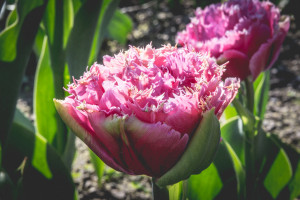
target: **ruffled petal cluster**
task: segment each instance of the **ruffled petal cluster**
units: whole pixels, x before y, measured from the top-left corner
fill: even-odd
[[[224,77],[240,77],[242,80],[251,74],[254,81],[262,71],[270,68],[278,57],[280,48],[289,28],[289,18],[281,19],[279,9],[275,7],[270,1],[248,0],[230,0],[222,4],[213,4],[202,9],[198,8],[195,12],[195,17],[192,18],[190,23],[186,26],[186,30],[178,33],[176,40],[180,45],[186,46],[197,51],[211,52],[211,55],[218,59],[218,63],[223,63],[229,61]]]
[[[178,160],[183,153],[195,129],[199,124],[204,113],[214,108],[215,115],[219,118],[228,104],[234,99],[239,87],[239,80],[235,78],[229,78],[223,81],[221,79],[224,72],[224,66],[216,64],[215,60],[208,55],[190,51],[184,47],[180,49],[170,46],[164,46],[158,49],[153,48],[150,44],[144,48],[130,47],[129,51],[121,52],[113,57],[103,56],[103,65],[95,63],[84,74],[79,80],[75,80],[66,90],[71,94],[64,100],[55,100],[57,109],[64,120],[73,130],[105,163],[117,170],[131,174],[144,174],[154,177],[159,177],[169,170]]]

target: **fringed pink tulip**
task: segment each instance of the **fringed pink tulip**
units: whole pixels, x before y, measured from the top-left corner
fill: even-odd
[[[187,148],[195,131],[203,119],[204,114],[214,108],[214,115],[219,118],[227,105],[232,101],[236,94],[239,86],[239,80],[235,78],[229,78],[222,82],[221,78],[225,67],[217,65],[215,60],[206,55],[189,51],[185,48],[179,49],[169,46],[165,46],[159,49],[155,49],[148,45],[144,49],[134,47],[113,57],[103,56],[103,65],[95,63],[80,79],[69,85],[67,91],[71,94],[64,100],[54,100],[57,109],[62,118],[71,128],[106,164],[115,169],[130,174],[145,174],[156,178],[160,177],[175,165]],[[202,141],[209,147],[209,141]],[[213,140],[218,142],[219,137]]]
[[[279,10],[269,1],[249,0],[230,0],[222,4],[216,4],[203,8],[205,9],[198,8],[195,13],[195,17],[191,19],[191,21],[183,32],[178,33],[176,41],[181,45],[200,51],[210,51],[212,56],[216,57],[219,63],[224,63],[229,61],[224,77],[238,77],[243,80],[251,74],[254,81],[262,71],[268,69],[273,65],[279,54],[280,48],[289,28],[289,18],[281,19]]]

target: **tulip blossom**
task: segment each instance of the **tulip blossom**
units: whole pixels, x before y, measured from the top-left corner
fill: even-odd
[[[68,86],[67,91],[71,94],[63,100],[54,100],[59,114],[66,123],[106,164],[115,169],[130,174],[144,174],[156,178],[160,177],[173,167],[185,151],[195,131],[203,119],[206,112],[214,110],[214,115],[219,118],[227,105],[232,101],[236,94],[239,86],[239,80],[235,78],[229,78],[223,81],[221,79],[225,66],[216,64],[215,60],[208,55],[189,51],[185,48],[178,49],[169,45],[158,49],[153,48],[150,44],[144,48],[130,47],[129,51],[121,52],[113,57],[103,56],[103,65],[95,63],[80,78]]]
[[[248,0],[230,0],[222,4],[213,4],[202,9],[198,7],[195,13],[195,17],[192,18],[190,23],[186,26],[186,30],[179,32],[176,39],[177,43],[197,51],[209,51],[213,57],[217,59],[220,64],[229,61],[224,77],[238,77],[243,80],[247,77],[251,75],[254,81],[263,70],[269,69],[275,62],[279,54],[280,48],[289,28],[289,18],[281,19],[279,9],[275,7],[270,1]]]

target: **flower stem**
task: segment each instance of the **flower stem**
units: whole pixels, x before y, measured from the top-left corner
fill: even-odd
[[[158,186],[155,182],[155,178],[152,178],[152,182],[153,198],[155,200],[168,200],[169,198],[169,192],[167,188],[166,187],[162,187],[162,188]]]
[[[236,97],[232,102],[242,120],[243,124],[244,130],[245,133],[247,138],[253,138],[254,136],[255,118],[251,112],[241,104],[241,103]]]
[[[253,83],[247,78],[246,80],[245,78],[246,92],[247,102],[247,106],[248,110],[252,113],[254,112],[254,90]]]
[[[245,107],[242,104],[237,98],[232,102],[242,120],[243,124],[244,136],[245,160],[246,178],[246,193],[244,196],[248,199],[255,199],[256,194],[255,193],[255,153],[254,140],[256,129],[256,120],[253,113],[254,111],[254,92],[253,83],[248,79],[245,80],[246,90],[246,99],[247,99]]]
[[[188,180],[183,180],[182,183],[182,200],[186,200],[187,198],[188,183]]]

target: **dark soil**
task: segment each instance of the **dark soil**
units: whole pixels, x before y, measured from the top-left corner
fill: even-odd
[[[300,117],[300,29],[293,20],[291,28],[283,45],[281,53],[277,61],[271,70],[271,89],[269,95],[268,107],[263,125],[265,130],[279,136],[283,141],[300,149],[300,125],[299,121]],[[78,150],[73,169],[73,174],[79,195],[79,199],[84,200],[109,199],[113,200],[122,199],[152,199],[151,192],[151,182],[149,177],[143,176],[130,176],[107,168],[100,187],[98,187],[97,178],[94,172],[86,145],[77,139],[76,144]],[[175,10],[177,14],[171,11],[164,1],[159,3],[155,1],[151,1],[145,4],[133,6],[131,4],[123,5],[122,11],[130,15],[134,23],[134,29],[128,38],[128,44],[141,47],[152,42],[153,46],[158,48],[163,44],[174,44],[176,32],[184,29],[194,11],[191,1],[186,1],[182,9]],[[17,106],[33,121],[32,108],[33,74],[29,71],[27,75],[24,79],[19,101]],[[120,46],[114,41],[105,41],[102,54],[106,54],[113,55],[121,50],[129,47]],[[290,3],[284,11],[285,13],[292,14],[294,7]]]

